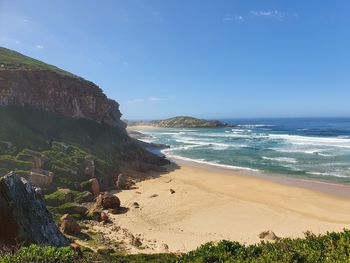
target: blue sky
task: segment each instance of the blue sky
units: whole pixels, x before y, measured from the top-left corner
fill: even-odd
[[[134,119],[152,119],[183,115],[211,118],[338,116],[350,116],[350,29],[350,1],[295,0],[291,1],[233,0],[153,0],[96,1],[88,0],[0,0],[0,45],[16,50],[79,75],[98,84],[108,96],[118,101],[125,118]]]

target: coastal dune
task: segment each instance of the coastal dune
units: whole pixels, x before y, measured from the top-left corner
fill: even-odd
[[[216,241],[224,239],[250,244],[260,242],[259,234],[264,231],[271,230],[279,237],[302,237],[307,230],[317,234],[329,231],[340,231],[344,228],[350,228],[350,198],[325,192],[291,185],[249,175],[242,172],[194,164],[179,160],[175,160],[179,168],[174,170],[169,166],[169,173],[149,180],[137,183],[136,188],[117,193],[124,206],[132,207],[135,202],[140,206],[132,208],[125,214],[112,216],[112,220],[118,225],[139,237],[143,245],[143,252],[149,253],[163,251],[165,246],[171,252],[182,251],[189,251],[209,241]],[[110,230],[109,237],[117,240],[116,234]],[[348,188],[342,188],[341,191],[348,191]]]

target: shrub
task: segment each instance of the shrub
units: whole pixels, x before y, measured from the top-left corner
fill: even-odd
[[[28,247],[23,247],[13,253],[9,252],[0,254],[0,263],[12,263],[33,262],[74,262],[77,258],[77,253],[69,247],[58,248],[52,247],[41,247],[37,245],[31,245]]]

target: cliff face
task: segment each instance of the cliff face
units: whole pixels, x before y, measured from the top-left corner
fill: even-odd
[[[112,100],[108,99],[101,89],[93,83],[74,76],[65,75],[49,70],[34,70],[12,69],[0,68],[0,106],[16,105],[23,106],[32,106],[38,109],[61,114],[68,117],[89,119],[100,123],[104,123],[114,127],[118,127],[125,128],[125,123],[120,120],[121,114],[119,110],[119,104]]]

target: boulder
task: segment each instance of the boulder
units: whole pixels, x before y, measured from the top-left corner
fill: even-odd
[[[114,195],[108,193],[104,193],[99,195],[96,200],[96,204],[103,207],[103,209],[108,209],[112,208],[112,209],[116,208],[120,208],[120,201],[118,197]]]
[[[64,214],[60,219],[60,228],[62,232],[71,235],[76,235],[81,233],[81,228],[80,226],[75,219],[68,214]]]
[[[259,234],[259,238],[262,239],[274,241],[276,241],[280,239],[280,237],[276,236],[276,235],[273,231],[269,230],[268,230],[266,231],[265,231]]]
[[[111,213],[116,214],[120,208],[120,202],[119,198],[111,194],[107,193],[103,193],[98,196],[94,205],[89,208],[87,215],[88,217],[93,219],[97,221],[101,221],[101,214],[103,211],[108,209]]]
[[[121,190],[126,189],[127,189],[127,177],[123,174],[119,174],[117,179],[116,184],[117,189]]]
[[[13,172],[1,178],[0,179],[0,243],[11,245],[15,244],[19,242],[32,243],[49,246],[65,246],[69,245],[69,242],[59,230],[46,206],[41,196],[37,194],[36,188],[30,183]]]
[[[46,172],[46,174],[44,171],[42,172],[31,171],[29,176],[29,180],[34,184],[39,187],[43,188],[47,188],[48,187],[52,184],[54,176],[54,173],[50,172]]]
[[[84,192],[80,198],[79,197],[79,202],[82,203],[93,202],[94,200],[94,195],[90,192]]]
[[[98,196],[100,193],[100,186],[98,181],[97,178],[93,178],[89,180],[89,182],[91,186],[91,192],[94,196]]]

